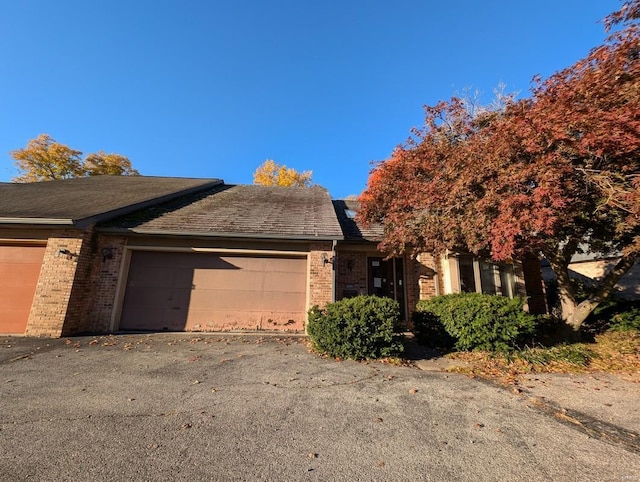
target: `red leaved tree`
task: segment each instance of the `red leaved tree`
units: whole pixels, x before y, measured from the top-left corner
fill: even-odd
[[[489,255],[496,261],[512,259],[529,254],[544,254],[557,276],[563,318],[570,328],[577,331],[589,313],[611,293],[615,284],[631,267],[640,254],[640,40],[638,21],[640,0],[633,0],[604,20],[607,30],[619,24],[622,29],[610,35],[603,45],[592,50],[586,58],[544,80],[536,79],[531,98],[515,101],[509,100],[500,108],[471,113],[462,100],[456,99],[426,108],[425,128],[415,131],[405,145],[396,148],[390,159],[379,164],[371,173],[366,190],[362,193],[360,217],[363,222],[381,222],[386,227],[383,248],[392,253],[402,252],[409,246],[417,251],[440,253],[447,249],[465,249],[477,254]],[[572,256],[582,250],[602,254],[621,253],[620,261],[604,277],[585,301],[578,300],[569,279],[568,266]]]

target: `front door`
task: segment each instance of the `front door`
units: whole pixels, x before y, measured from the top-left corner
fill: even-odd
[[[368,258],[368,294],[384,297],[389,297],[399,302],[401,318],[406,318],[404,268],[403,259],[401,258],[384,259],[380,257]]]

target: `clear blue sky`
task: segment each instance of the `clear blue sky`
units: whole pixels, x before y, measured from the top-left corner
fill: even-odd
[[[267,157],[300,170],[314,170],[313,182],[325,186],[335,198],[362,192],[372,161],[386,159],[396,145],[405,141],[412,126],[422,126],[423,105],[447,99],[469,87],[483,92],[487,103],[495,86],[501,82],[526,97],[534,73],[545,77],[583,57],[606,37],[600,19],[621,5],[618,0],[448,0],[243,0],[55,0],[0,1],[0,181],[7,181],[16,174],[9,151],[20,148],[41,132],[86,153],[102,150],[126,155],[143,175],[222,178],[229,183],[252,183],[252,173]]]

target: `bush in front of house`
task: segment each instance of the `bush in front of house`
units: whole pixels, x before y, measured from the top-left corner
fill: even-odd
[[[505,352],[518,347],[535,330],[536,318],[523,310],[524,299],[518,297],[514,298],[476,293],[461,293],[440,296],[420,301],[417,306],[417,311],[423,314],[414,316],[416,336],[420,341],[428,340],[430,333],[435,333],[435,337],[443,337],[442,329],[437,326],[438,322],[450,338],[449,343],[453,342],[453,348],[462,351],[479,350]]]
[[[438,316],[429,311],[421,311],[422,302],[418,302],[417,311],[412,313],[413,331],[416,338],[420,343],[430,348],[436,349],[442,352],[449,352],[453,350],[456,341],[448,332]]]
[[[400,312],[398,303],[394,300],[387,298],[372,296],[358,296],[329,303],[323,310],[315,306],[308,312],[308,320],[307,331],[315,349],[332,357],[347,358],[358,360],[383,358],[398,355],[403,348],[394,330],[399,322]]]

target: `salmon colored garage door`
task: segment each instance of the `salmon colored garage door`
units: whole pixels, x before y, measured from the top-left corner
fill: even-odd
[[[28,246],[0,245],[0,333],[7,334],[23,334],[25,331],[39,276],[46,246]]]
[[[307,283],[307,257],[246,256],[206,253],[181,253],[142,251],[132,251],[120,321],[120,330],[218,331],[242,329],[247,330],[303,330],[306,317]]]

